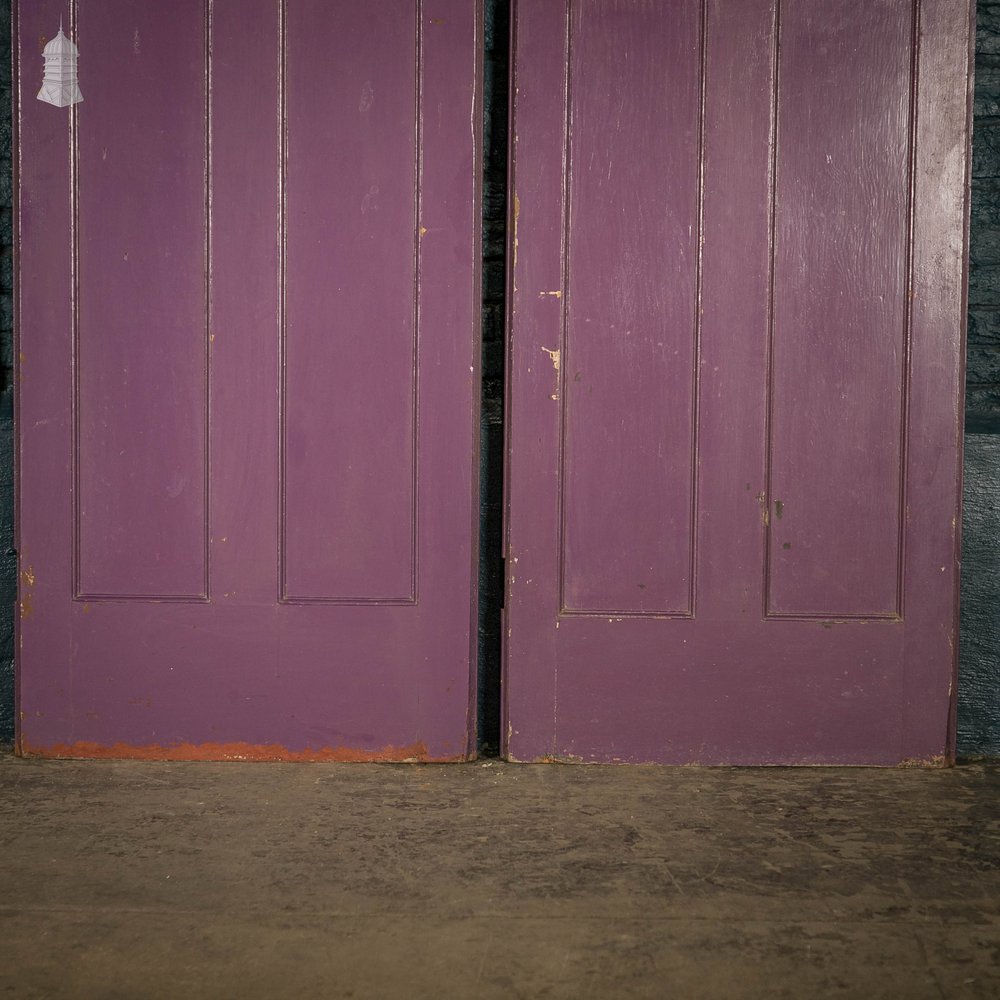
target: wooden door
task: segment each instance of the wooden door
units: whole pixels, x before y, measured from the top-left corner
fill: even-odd
[[[54,755],[288,759],[460,759],[474,752],[470,654],[474,650],[479,259],[479,5],[465,0],[170,0],[21,0],[18,11],[20,560],[19,745],[21,752]],[[44,44],[61,20],[78,46],[82,103],[67,109],[38,101]]]
[[[712,763],[896,763],[950,758],[954,699],[970,29],[969,0],[515,0],[514,29],[511,287],[505,708],[506,752],[511,758]]]

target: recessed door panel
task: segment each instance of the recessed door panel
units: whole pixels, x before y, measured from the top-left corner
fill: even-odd
[[[654,5],[631,9],[600,3],[576,3],[570,13],[566,90],[566,172],[565,289],[540,290],[552,314],[562,313],[561,345],[552,344],[553,404],[561,409],[562,549],[562,605],[566,612],[687,615],[691,610],[694,461],[694,378],[698,322],[701,45],[701,21],[698,0],[675,5],[672,29],[660,51],[641,43],[662,19]],[[662,196],[652,205],[643,194],[656,182]],[[618,66],[613,76],[589,71],[596,66]],[[659,426],[664,433],[651,436],[646,429]],[[667,295],[666,275],[674,276]],[[631,57],[619,59],[623,47]]]
[[[86,108],[101,108],[100,115],[82,115],[70,141],[75,165],[70,228],[65,234],[72,256],[75,423],[74,431],[76,594],[123,599],[204,600],[207,594],[208,530],[207,429],[208,425],[209,253],[207,206],[210,200],[205,74],[208,42],[204,0],[181,0],[167,46],[155,7],[118,0],[79,5],[75,40],[87,50],[95,43],[121,55],[116,72],[87,73]],[[161,101],[164,79],[171,80],[171,101]],[[154,128],[150,124],[150,107],[158,107]],[[30,64],[32,83],[40,63]]]
[[[283,194],[283,328],[282,591],[284,600],[411,603],[416,594],[416,439],[419,227],[420,112],[418,69],[423,70],[423,38],[414,3],[359,5],[329,33],[314,30],[328,3],[293,3],[288,8],[285,51]]]
[[[779,51],[776,68],[775,177],[768,456],[771,511],[768,556],[768,613],[773,615],[884,618],[900,614],[901,520],[904,502],[904,418],[908,390],[911,178],[917,9],[911,0],[824,11],[803,3],[783,5],[778,25]]]

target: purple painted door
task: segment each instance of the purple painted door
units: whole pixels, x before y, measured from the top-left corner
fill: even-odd
[[[950,757],[955,659],[970,0],[515,0],[507,560],[506,751],[510,758],[723,763],[892,763]]]
[[[478,332],[479,4],[461,0],[170,0],[20,0],[17,26],[19,106],[20,559],[19,743],[22,753],[264,759],[461,759],[473,752],[470,652],[474,647]],[[44,41],[56,33],[61,17],[80,51],[81,103],[68,110],[38,101]]]

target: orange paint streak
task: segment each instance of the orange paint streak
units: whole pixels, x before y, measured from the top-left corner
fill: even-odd
[[[290,750],[278,744],[251,744],[242,742],[136,746],[120,742],[107,746],[94,742],[80,741],[69,744],[58,743],[47,746],[32,745],[22,737],[20,744],[20,755],[54,758],[117,759],[173,761],[320,762],[456,762],[465,760],[466,756],[432,757],[422,740],[403,747],[390,746],[377,750],[369,750],[344,747]]]

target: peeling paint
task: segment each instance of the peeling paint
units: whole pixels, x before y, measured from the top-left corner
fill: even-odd
[[[552,290],[550,291],[540,291],[538,294],[540,298],[553,297],[557,299],[561,299],[562,295],[562,290]]]
[[[366,81],[362,88],[359,100],[359,105],[358,109],[360,113],[365,113],[369,111],[373,105],[374,101],[374,89],[371,81]]]
[[[513,227],[512,250],[513,290],[517,292],[516,281],[516,272],[518,256],[518,226],[520,210],[520,202],[516,190],[513,195]]]
[[[898,763],[897,767],[902,768],[946,768],[952,766],[953,762],[949,757],[943,754],[938,754],[925,758],[914,757],[912,758],[905,758]]]
[[[242,742],[192,744],[184,742],[168,746],[158,745],[133,745],[120,742],[110,745],[80,740],[71,744],[33,745],[23,735],[20,742],[20,755],[54,758],[121,759],[179,761],[311,762],[389,762],[406,763],[459,762],[467,759],[467,755],[432,756],[421,740],[407,746],[387,746],[381,749],[371,750],[348,747],[326,747],[314,749],[291,750],[278,744],[254,744]]]
[[[769,510],[765,493],[762,491],[756,494],[756,499],[760,507],[762,525],[766,528],[769,526],[770,520]]]

